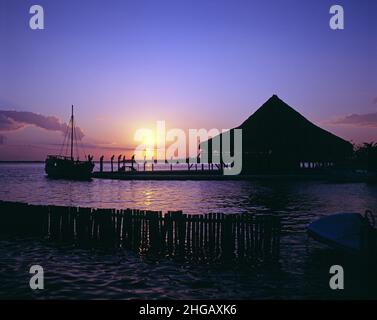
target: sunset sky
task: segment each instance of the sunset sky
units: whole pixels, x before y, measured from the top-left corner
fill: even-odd
[[[110,0],[0,0],[0,160],[43,160],[47,154],[56,152],[61,142],[72,104],[76,105],[76,117],[84,136],[82,141],[87,151],[98,157],[102,152],[107,156],[135,148],[134,131],[142,127],[154,128],[157,120],[165,120],[169,128],[231,128],[239,125],[271,96],[275,94],[316,124],[348,140],[359,142],[377,140],[377,1],[371,0],[308,1],[296,0]],[[329,28],[329,9],[334,3],[343,5],[345,12],[345,30],[334,31]],[[45,12],[45,30],[31,30],[29,26],[29,7],[34,4],[42,5]]]

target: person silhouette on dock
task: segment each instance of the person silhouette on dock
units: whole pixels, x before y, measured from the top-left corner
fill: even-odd
[[[118,158],[118,173],[120,171],[120,167],[122,155],[119,155]]]
[[[103,172],[103,162],[104,158],[103,154],[100,158],[100,172]]]
[[[134,170],[135,156],[134,154],[131,159],[131,166],[133,172]]]

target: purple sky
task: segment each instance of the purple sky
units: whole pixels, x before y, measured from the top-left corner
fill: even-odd
[[[0,160],[42,159],[54,150],[62,138],[59,122],[68,120],[71,104],[75,104],[78,123],[85,134],[84,143],[93,147],[94,154],[115,152],[112,147],[134,148],[133,134],[136,129],[142,127],[154,127],[157,120],[165,120],[168,127],[189,128],[231,128],[239,125],[274,93],[313,122],[344,138],[357,142],[377,140],[377,1],[370,0],[327,1],[277,0],[273,1],[209,0],[79,0],[0,0]],[[345,10],[345,31],[332,31],[329,26],[329,7],[334,4],[342,4]],[[57,128],[11,118],[4,111],[35,112],[49,121],[58,122]],[[34,4],[43,5],[45,12],[45,30],[33,31],[29,28],[29,7]]]

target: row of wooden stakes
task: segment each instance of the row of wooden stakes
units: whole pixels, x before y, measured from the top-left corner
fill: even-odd
[[[221,214],[187,215],[180,212],[169,212],[165,214],[156,211],[101,209],[54,206],[44,206],[0,201],[0,234],[45,237],[53,241],[92,246],[111,246],[134,250],[142,254],[152,254],[185,259],[205,261],[231,260],[254,261],[275,260],[279,258],[280,236],[281,229],[279,217],[271,215],[235,214]]]

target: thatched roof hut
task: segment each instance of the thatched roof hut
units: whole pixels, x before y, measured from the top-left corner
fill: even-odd
[[[331,166],[344,160],[352,154],[353,147],[351,143],[315,125],[308,120],[275,95],[274,95],[265,103],[252,115],[236,129],[242,129],[242,134],[243,172],[258,170],[275,170],[296,169],[302,167],[304,163],[314,163],[320,166]],[[212,144],[213,139],[218,139],[222,140],[222,134],[212,139],[201,145],[202,152],[206,152],[208,142],[209,159],[211,162]]]

